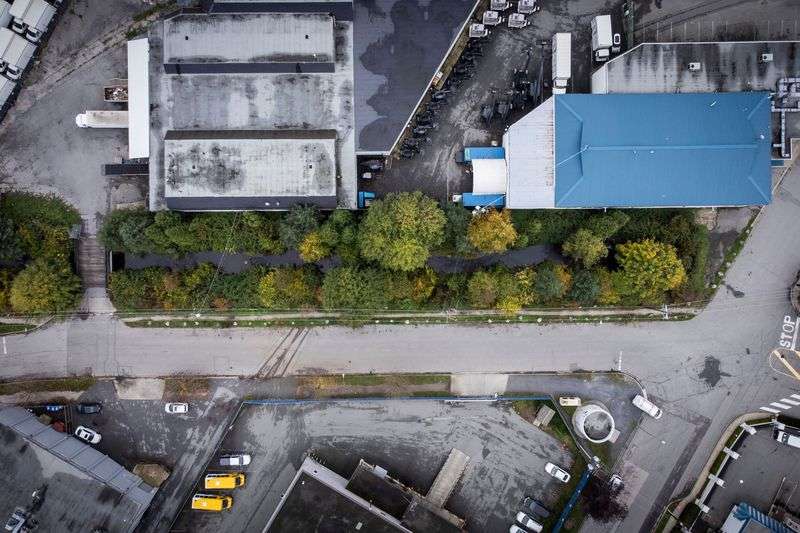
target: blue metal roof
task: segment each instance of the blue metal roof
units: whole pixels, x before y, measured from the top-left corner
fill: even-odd
[[[741,93],[673,94],[568,94],[555,96],[555,207],[659,207],[757,205],[768,204],[771,199],[771,127],[769,94],[765,92]]]
[[[505,149],[502,147],[466,147],[464,150],[464,161],[468,162],[474,159],[505,159]]]

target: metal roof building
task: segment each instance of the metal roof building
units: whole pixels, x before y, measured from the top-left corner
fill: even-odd
[[[508,170],[507,205],[511,208],[697,207],[756,205],[768,204],[771,199],[770,156],[771,147],[770,100],[767,92],[699,94],[616,94],[612,95],[568,94],[555,96],[509,128],[504,140]],[[551,125],[553,133],[552,144],[541,136]]]
[[[694,42],[672,43],[643,43],[605,63],[592,74],[591,83],[592,93],[663,93],[730,92],[775,90],[777,81],[785,77],[796,77],[800,70],[800,41],[755,41],[751,42]],[[699,70],[689,71],[688,63],[700,63]],[[772,54],[766,58],[762,58],[762,54]]]
[[[7,517],[18,507],[28,507],[31,503],[31,494],[36,489],[47,487],[42,505],[33,513],[41,531],[75,532],[101,529],[110,533],[125,533],[134,531],[157,490],[144,483],[142,479],[128,471],[109,457],[69,435],[59,432],[40,422],[26,409],[14,406],[0,407],[0,516]]]

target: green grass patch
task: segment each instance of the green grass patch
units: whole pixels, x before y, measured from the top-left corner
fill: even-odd
[[[342,380],[342,384],[350,386],[361,386],[396,385],[418,385],[441,384],[449,384],[450,380],[450,376],[445,374],[409,374],[401,375],[355,374],[347,374]]]
[[[165,379],[164,388],[164,396],[176,399],[187,398],[193,398],[206,396],[210,390],[210,380],[206,378],[189,377],[185,378],[169,378]]]
[[[93,386],[96,382],[96,378],[89,376],[78,377],[49,380],[21,381],[0,383],[0,395],[7,395],[25,392],[31,393],[36,392],[78,392],[86,390]]]
[[[4,334],[22,332],[35,328],[36,326],[29,324],[5,323],[0,323],[0,334]]]

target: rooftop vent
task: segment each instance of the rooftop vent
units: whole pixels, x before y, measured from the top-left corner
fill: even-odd
[[[702,68],[702,63],[700,62],[690,62],[688,65],[688,69],[691,71],[700,71]]]
[[[762,53],[759,58],[759,62],[761,63],[765,63],[772,62],[773,60],[773,53]]]

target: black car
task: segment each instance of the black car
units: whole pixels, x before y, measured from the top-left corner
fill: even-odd
[[[527,512],[529,509],[529,511],[540,518],[545,519],[550,516],[550,511],[541,504],[541,502],[530,497],[526,497],[523,502],[523,506]]]
[[[100,403],[78,403],[76,407],[77,412],[83,414],[97,414],[102,411],[102,407]]]

